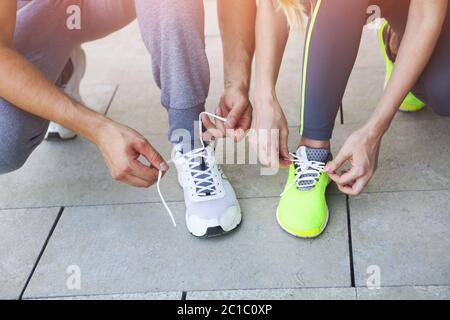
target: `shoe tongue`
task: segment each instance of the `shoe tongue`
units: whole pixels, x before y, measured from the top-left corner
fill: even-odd
[[[296,155],[301,159],[303,159],[307,161],[314,161],[318,162],[327,163],[330,159],[330,155],[331,155],[329,150],[320,148],[311,148],[303,146],[297,150],[297,151]]]
[[[312,161],[326,163],[330,160],[331,156],[330,151],[326,149],[316,148],[311,148],[303,146],[297,150],[296,154],[299,159],[305,161]],[[304,191],[311,190],[314,186],[308,186],[312,181],[306,181],[304,182],[300,182],[299,190]],[[313,174],[302,174],[300,178],[313,177]],[[302,168],[302,170],[307,170],[310,168]],[[298,168],[297,164],[295,168]],[[306,185],[303,188],[302,185]],[[317,181],[319,179],[314,179]]]

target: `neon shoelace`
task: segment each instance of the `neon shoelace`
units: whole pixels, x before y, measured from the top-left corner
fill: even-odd
[[[199,116],[199,135],[202,147],[194,150],[182,156],[184,156],[188,162],[189,168],[195,184],[197,188],[196,189],[197,195],[206,195],[208,194],[213,195],[216,191],[213,187],[213,180],[211,166],[211,164],[206,171],[195,169],[201,166],[201,162],[196,160],[201,159],[204,161],[207,159],[205,143],[203,139],[203,129],[202,116],[205,115],[227,123],[227,119],[218,116],[208,112],[202,112]],[[162,180],[163,172],[160,170],[158,174],[157,186],[157,190],[162,203],[171,219],[172,222],[175,228],[177,225],[172,211],[169,207],[163,196],[160,185]],[[169,164],[174,162],[176,158],[174,158],[167,162]]]
[[[309,190],[313,188],[317,183],[320,175],[325,169],[326,164],[322,162],[314,161],[309,161],[299,157],[295,154],[291,153],[293,163],[295,167],[295,179],[287,186],[285,190],[281,195],[282,196],[288,191],[295,185],[300,190]]]

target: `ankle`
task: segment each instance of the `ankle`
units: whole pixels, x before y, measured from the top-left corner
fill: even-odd
[[[301,137],[299,145],[299,147],[301,146],[305,146],[311,148],[318,148],[322,149],[331,150],[331,144],[329,140],[328,141],[324,141],[311,139],[305,137]]]

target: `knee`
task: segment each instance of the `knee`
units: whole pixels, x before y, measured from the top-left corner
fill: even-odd
[[[26,162],[35,149],[40,145],[43,140],[45,136],[45,130],[30,139],[18,138],[17,139],[15,135],[11,140],[11,135],[5,135],[0,132],[0,137],[4,138],[0,140],[0,175],[13,172],[18,170],[23,167]]]
[[[0,174],[3,174],[18,170],[23,166],[32,152],[44,139],[48,125],[48,121],[35,116],[15,107],[5,100],[0,99]]]
[[[6,149],[2,146],[0,150],[1,155],[0,156],[0,175],[10,173],[18,170],[23,167],[27,160],[30,154],[28,153],[20,152],[17,148],[11,147]]]
[[[31,139],[26,136],[21,135],[16,132],[12,134],[9,132],[4,132],[0,131],[0,175],[16,171],[22,168],[32,153],[43,140],[45,136],[45,132],[31,138]]]

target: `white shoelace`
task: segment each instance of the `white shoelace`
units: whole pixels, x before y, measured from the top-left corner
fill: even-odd
[[[311,188],[315,186],[320,175],[324,171],[326,164],[322,162],[312,161],[306,161],[305,159],[301,158],[295,154],[291,153],[292,159],[296,169],[295,179],[287,186],[285,191],[280,195],[282,196],[288,191],[295,185],[299,189],[304,189]]]
[[[195,183],[197,187],[197,194],[201,195],[205,195],[210,192],[215,192],[215,189],[211,189],[213,188],[206,185],[212,186],[211,182],[213,179],[211,176],[212,172],[210,167],[207,171],[202,171],[194,168],[199,166],[202,164],[195,160],[199,158],[206,159],[205,151],[206,147],[205,143],[203,139],[203,127],[202,116],[206,115],[221,121],[227,122],[227,119],[221,117],[211,113],[207,112],[202,112],[199,116],[199,135],[202,146],[202,148],[192,151],[186,155],[193,178]],[[171,219],[175,228],[177,225],[173,213],[167,204],[162,194],[160,186],[161,180],[162,180],[163,172],[159,171],[157,183],[157,190],[160,198],[165,208]],[[169,164],[174,162],[174,158],[167,162]],[[205,183],[205,186],[201,186],[202,183]],[[203,178],[199,177],[201,176],[206,176]]]
[[[212,171],[211,167],[215,164],[213,163],[207,163],[210,161],[206,152],[204,148],[200,149],[194,150],[193,151],[185,155],[187,161],[190,169],[190,174],[192,175],[194,183],[196,186],[196,196],[205,196],[208,194],[215,195],[217,191],[215,188],[213,179],[212,178]],[[204,170],[200,170],[195,168],[201,168],[203,162],[208,164],[208,169]]]

